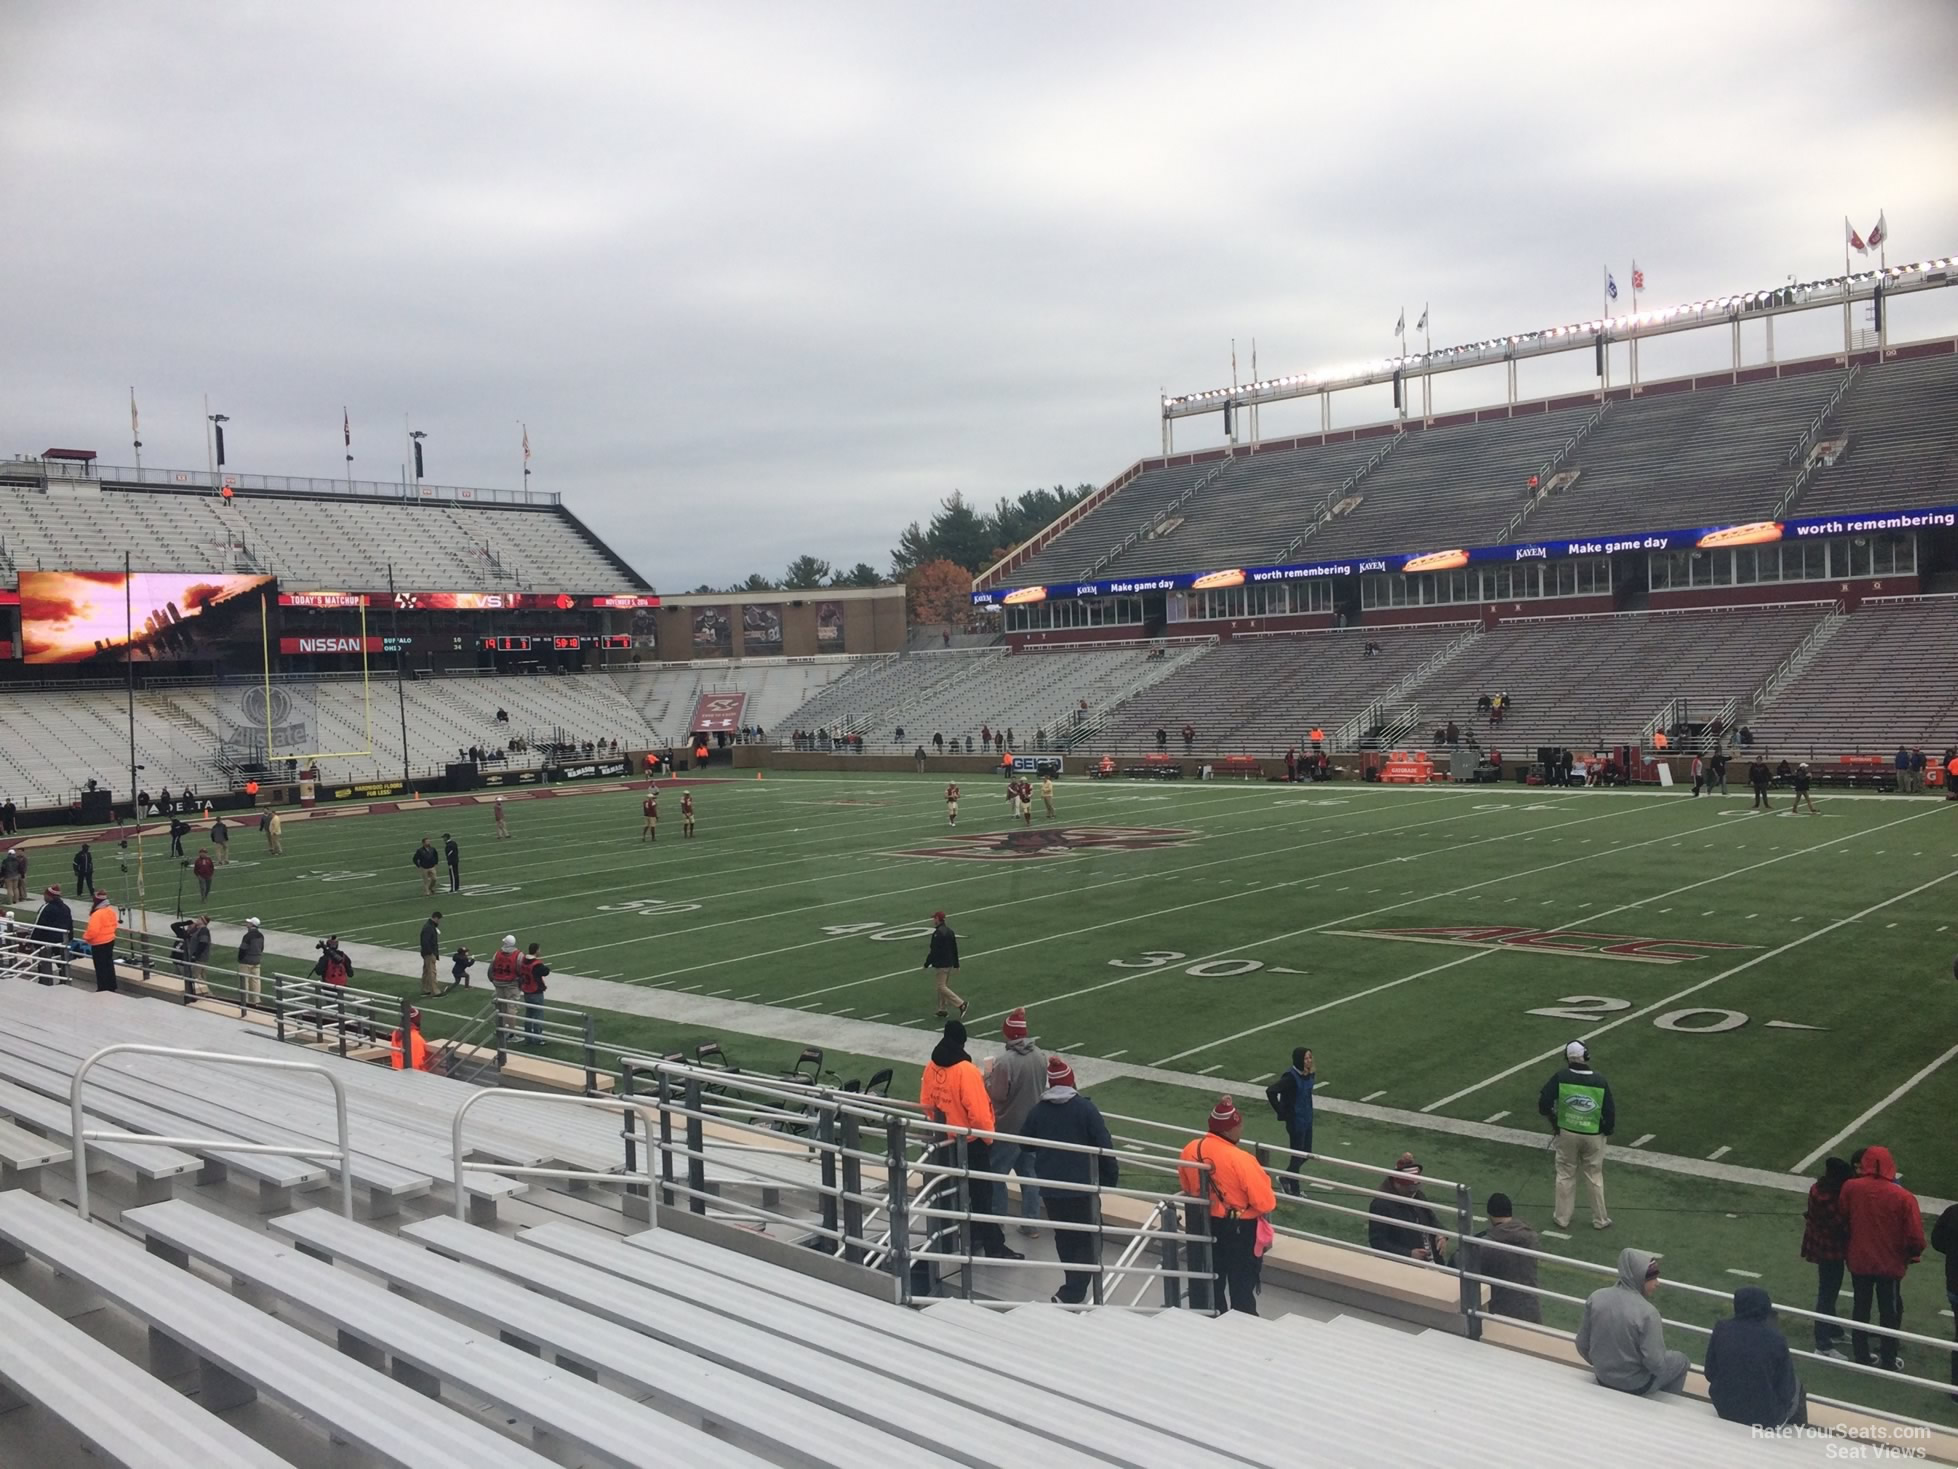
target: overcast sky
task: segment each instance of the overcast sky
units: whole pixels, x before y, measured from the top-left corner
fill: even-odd
[[[1864,230],[1887,210],[1895,261],[1958,252],[1958,5],[1947,0],[1603,5],[757,4],[119,3],[6,0],[0,18],[0,455],[82,446],[129,463],[128,392],[137,389],[147,465],[202,467],[201,395],[229,416],[234,469],[342,476],[341,407],[351,413],[358,478],[399,479],[405,414],[425,433],[432,481],[514,487],[527,421],[536,489],[552,489],[663,590],[779,571],[797,553],[885,567],[898,530],[955,488],[986,503],[1037,485],[1106,480],[1160,445],[1157,396],[1228,382],[1230,339],[1269,376],[1388,353],[1396,313],[1432,302],[1435,346],[1597,315],[1605,263],[1625,288],[1636,255],[1655,306],[1839,270],[1844,212]],[[1958,331],[1958,290],[1894,308],[1893,336]],[[1714,334],[1646,356],[1644,373],[1723,363],[1729,344]],[[1442,406],[1501,399],[1494,372],[1441,385]],[[1779,355],[1840,339],[1840,316],[1780,334]],[[1589,362],[1525,368],[1525,391],[1585,380]],[[1385,417],[1386,401],[1352,395],[1343,419]],[[1187,425],[1178,446],[1215,440],[1217,430]],[[1267,434],[1308,419],[1267,412]]]

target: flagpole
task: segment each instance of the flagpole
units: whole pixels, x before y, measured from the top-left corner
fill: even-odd
[[[1635,323],[1629,349],[1629,364],[1630,372],[1629,383],[1635,394],[1638,381],[1638,341]],[[1633,317],[1637,317],[1640,273],[1634,257],[1631,263],[1632,268],[1631,281]]]
[[[1253,403],[1250,408],[1251,426],[1251,439],[1254,450],[1259,438],[1258,404]],[[1257,344],[1254,336],[1251,346],[1253,385],[1260,381],[1257,356]]]
[[[1431,303],[1425,302],[1421,320],[1424,338],[1423,369],[1424,423],[1432,419],[1433,415],[1431,392],[1432,377],[1430,364],[1431,354],[1431,332],[1430,319]]]
[[[1604,392],[1608,392],[1609,388],[1610,343],[1609,336],[1611,317],[1610,284],[1610,274],[1608,264],[1603,267],[1603,280],[1602,293],[1604,305],[1604,325],[1601,334],[1601,355],[1602,368],[1601,381]]]
[[[1850,238],[1852,231],[1849,216],[1844,216],[1844,260],[1843,283],[1844,358],[1846,365],[1852,350],[1852,311],[1849,280],[1850,270]]]
[[[137,406],[132,385],[130,389],[130,403],[133,447],[138,481],[141,482],[141,451],[142,447]]]

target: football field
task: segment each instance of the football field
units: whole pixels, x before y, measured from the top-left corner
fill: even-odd
[[[559,974],[932,1030],[931,980],[920,970],[932,910],[944,908],[959,935],[972,1034],[991,1040],[1005,1011],[1026,1004],[1042,1044],[1075,1057],[1243,1082],[1269,1080],[1299,1044],[1315,1050],[1322,1097],[1425,1117],[1537,1130],[1536,1095],[1568,1039],[1583,1038],[1617,1094],[1618,1145],[1750,1168],[1812,1171],[1821,1156],[1884,1140],[1921,1193],[1958,1195],[1949,1119],[1958,1114],[1957,807],[1938,798],[1821,798],[1820,814],[1750,811],[1751,796],[1454,788],[1061,781],[1055,817],[1014,824],[997,780],[964,779],[960,824],[946,824],[942,777],[778,776],[695,785],[700,834],[681,838],[678,788],[664,789],[659,840],[643,844],[637,791],[509,801],[513,840],[495,842],[486,804],[288,822],[285,857],[267,860],[255,832],[241,832],[211,901],[217,919],[260,915],[267,929],[413,948],[422,918],[442,906],[444,951],[463,941],[485,959],[504,931],[539,943]],[[465,891],[424,900],[409,856],[424,830],[462,843]]]

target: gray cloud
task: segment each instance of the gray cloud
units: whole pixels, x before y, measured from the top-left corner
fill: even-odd
[[[148,7],[14,0],[0,47],[0,170],[10,207],[0,230],[0,452],[83,444],[123,461],[127,386],[138,387],[149,463],[201,465],[200,394],[230,414],[239,469],[339,475],[341,405],[351,410],[359,475],[398,475],[404,411],[427,433],[431,475],[447,483],[515,484],[519,419],[530,423],[536,474],[663,588],[776,571],[798,552],[883,565],[898,528],[955,487],[986,500],[1036,485],[1106,479],[1159,443],[1154,395],[1223,382],[1231,338],[1269,374],[1385,353],[1398,310],[1432,303],[1438,345],[1595,313],[1604,261],[1626,282],[1634,253],[1663,302],[1820,273],[1839,263],[1840,215],[1888,212],[1900,259],[1958,249],[1958,106],[1948,82],[1958,11],[1947,4],[1293,6],[1230,14],[1184,5],[397,5]],[[1728,344],[1714,334],[1650,350],[1647,373],[1720,363]],[[1894,331],[1958,330],[1954,302],[1899,302]],[[1442,406],[1498,398],[1499,376],[1442,382]],[[1588,362],[1530,366],[1526,390],[1585,381]],[[1832,324],[1819,318],[1777,338],[1780,352],[1826,349]],[[1347,421],[1386,413],[1385,393],[1340,404]],[[1314,420],[1298,408],[1266,413],[1268,433]]]

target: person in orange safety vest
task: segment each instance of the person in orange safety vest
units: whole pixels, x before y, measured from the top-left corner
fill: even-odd
[[[409,1069],[426,1072],[429,1068],[426,1043],[420,1029],[421,1014],[418,1009],[410,1008],[407,1013],[408,1022],[406,1051],[404,1055],[403,1032],[399,1027],[391,1033],[389,1040],[391,1067],[396,1070]]]
[[[93,893],[93,906],[87,918],[82,940],[91,951],[98,991],[114,992],[118,989],[114,948],[119,926],[119,914],[105,891],[98,890]]]
[[[944,1032],[921,1076],[919,1103],[931,1120],[947,1127],[992,1131],[996,1116],[983,1077],[966,1050],[966,1030],[960,1020],[952,1019],[945,1024]],[[990,1258],[1017,1259],[1024,1257],[1006,1246],[1002,1227],[997,1222],[974,1222],[970,1228],[974,1251]],[[994,1185],[988,1180],[969,1180],[970,1210],[975,1214],[996,1214]],[[990,1144],[986,1138],[973,1137],[966,1140],[966,1162],[970,1171],[985,1172],[990,1170]],[[932,1161],[947,1165],[956,1160],[956,1140],[948,1140],[935,1154]]]
[[[1244,1122],[1231,1096],[1221,1095],[1209,1117],[1208,1131],[1185,1146],[1180,1155],[1184,1165],[1207,1164],[1208,1174],[1195,1165],[1179,1168],[1182,1191],[1195,1198],[1209,1197],[1212,1235],[1212,1266],[1218,1280],[1218,1306],[1254,1315],[1258,1314],[1255,1297],[1259,1271],[1256,1243],[1258,1220],[1275,1212],[1277,1200],[1269,1177],[1254,1157],[1237,1146]]]

